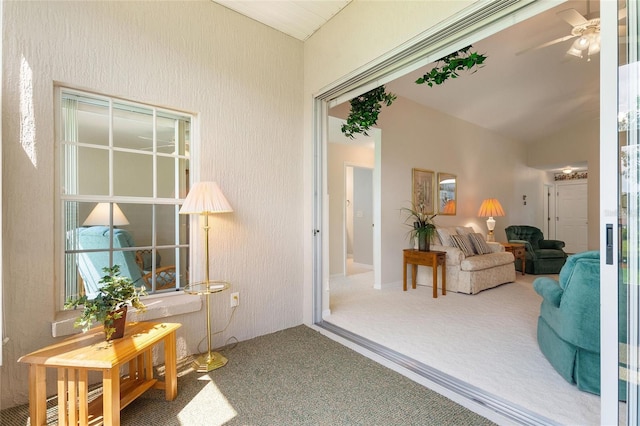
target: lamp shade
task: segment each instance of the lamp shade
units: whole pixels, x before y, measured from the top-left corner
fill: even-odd
[[[481,217],[506,216],[505,215],[504,211],[499,201],[494,198],[485,199],[482,203],[478,212],[478,216]]]
[[[110,203],[104,202],[96,205],[82,225],[84,226],[110,226]],[[117,203],[113,203],[113,226],[120,226],[129,225],[129,221],[119,207]]]
[[[181,214],[199,214],[206,215],[210,214],[232,212],[232,208],[220,189],[216,182],[197,182],[190,190],[179,212]]]

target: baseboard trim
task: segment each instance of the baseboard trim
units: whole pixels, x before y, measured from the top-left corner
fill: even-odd
[[[508,419],[521,425],[544,426],[560,424],[519,406],[458,379],[443,372],[372,341],[326,321],[322,321],[314,325],[347,340],[372,352],[446,389],[485,407]]]

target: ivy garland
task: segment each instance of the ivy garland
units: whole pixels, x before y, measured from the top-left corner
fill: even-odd
[[[351,109],[346,123],[341,128],[342,134],[354,140],[354,134],[359,133],[369,137],[367,132],[377,121],[382,105],[390,106],[397,96],[391,93],[387,93],[383,85],[350,100]],[[417,80],[416,84],[426,84],[432,88],[434,84],[439,85],[450,78],[457,78],[460,71],[470,70],[474,67],[480,68],[483,64],[487,57],[476,52],[470,52],[472,46],[470,45],[442,58],[437,61],[437,66]]]
[[[347,123],[342,125],[341,130],[347,137],[354,139],[354,133],[361,133],[366,136],[369,136],[367,132],[371,126],[376,124],[382,105],[390,106],[397,96],[390,93],[386,93],[384,84],[372,90],[350,100],[351,110],[347,119]]]
[[[435,66],[432,70],[416,80],[416,84],[426,84],[432,88],[434,84],[439,85],[450,78],[456,78],[459,76],[458,71],[471,70],[474,66],[479,67],[483,64],[487,57],[476,52],[470,52],[472,46],[470,45],[438,60],[438,64],[442,63],[441,67]]]

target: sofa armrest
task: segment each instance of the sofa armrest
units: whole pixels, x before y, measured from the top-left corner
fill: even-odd
[[[547,301],[558,308],[564,292],[557,281],[547,277],[539,277],[534,280],[533,285],[535,291]]]
[[[497,242],[487,242],[488,245],[491,249],[493,254],[494,253],[506,251],[503,245]]]
[[[565,243],[564,241],[556,240],[540,240],[539,243],[539,247],[542,249],[556,249],[561,250],[564,246],[565,248]]]
[[[444,246],[435,244],[431,244],[429,248],[433,251],[441,251],[446,252],[447,265],[459,265],[465,258],[463,253],[458,247]]]

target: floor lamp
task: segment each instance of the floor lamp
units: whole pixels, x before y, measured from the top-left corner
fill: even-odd
[[[206,296],[207,334],[207,352],[199,356],[194,362],[194,366],[198,372],[207,372],[226,365],[227,359],[218,353],[211,351],[210,295],[229,288],[229,282],[210,280],[209,255],[209,215],[213,214],[233,212],[233,210],[218,186],[215,182],[197,182],[190,190],[179,212],[181,214],[191,214],[204,216],[204,223],[203,227],[204,233],[205,277],[204,281],[191,283],[186,286],[184,291],[188,293]]]

